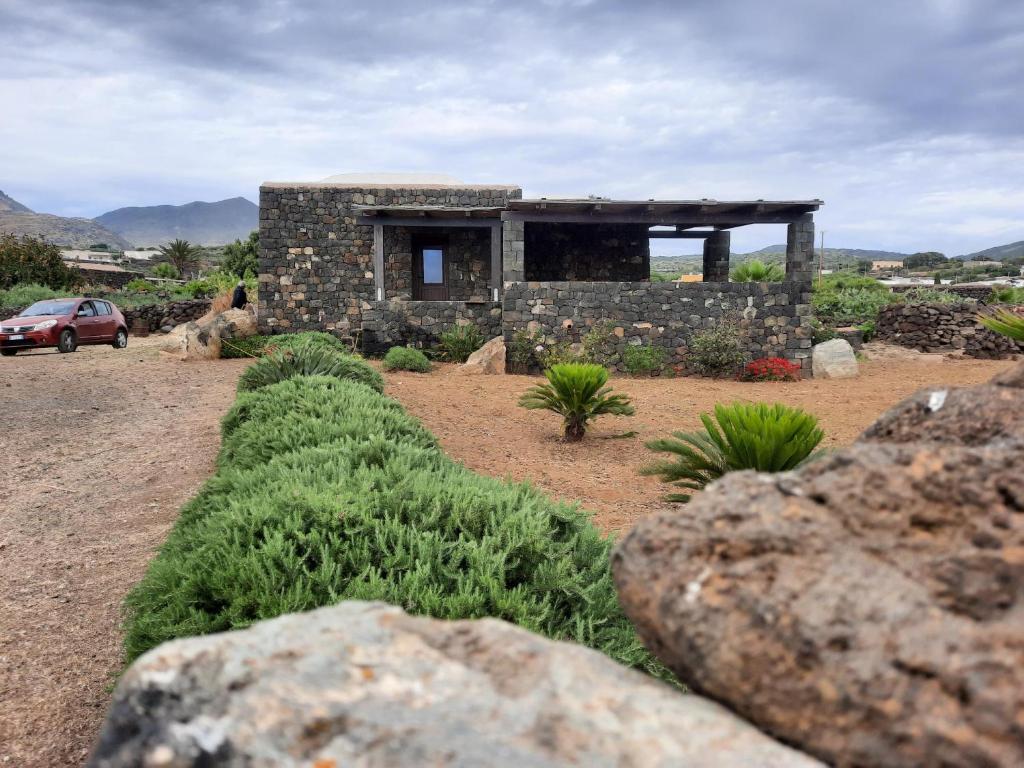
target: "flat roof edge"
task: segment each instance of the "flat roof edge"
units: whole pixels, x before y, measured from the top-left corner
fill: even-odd
[[[424,190],[441,189],[464,190],[488,190],[521,191],[521,187],[516,185],[500,184],[470,184],[410,183],[379,184],[373,183],[323,182],[283,182],[267,181],[260,184],[260,189],[342,189],[363,190],[367,189],[388,190]]]

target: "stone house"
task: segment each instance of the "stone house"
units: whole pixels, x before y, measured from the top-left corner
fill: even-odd
[[[397,344],[430,344],[448,327],[472,323],[488,338],[525,329],[575,341],[593,324],[609,320],[622,344],[651,344],[664,347],[671,362],[683,360],[691,332],[731,318],[747,329],[751,356],[782,356],[808,365],[811,342],[810,289],[813,258],[813,215],[822,201],[769,201],[554,199],[523,199],[520,187],[499,185],[320,183],[265,183],[260,190],[259,324],[263,333],[322,330],[349,337],[367,351],[380,351]],[[756,223],[787,225],[786,280],[776,283],[729,283],[730,229]],[[703,239],[703,282],[650,282],[650,240],[660,238]]]

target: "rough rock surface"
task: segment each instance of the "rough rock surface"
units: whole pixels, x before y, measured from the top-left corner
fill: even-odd
[[[261,623],[247,630],[168,643],[140,658],[123,676],[91,763],[94,768],[147,765],[176,766],[468,766],[665,766],[810,768],[821,763],[773,741],[712,702],[678,691],[618,665],[598,653],[576,645],[552,642],[497,620],[446,622],[408,616],[399,609],[378,603],[351,602]]]
[[[835,379],[855,377],[858,373],[858,365],[853,348],[847,340],[837,338],[815,345],[812,349],[812,373],[814,378],[828,378]]]
[[[504,374],[506,363],[506,349],[503,337],[499,336],[490,340],[477,350],[471,354],[465,363],[457,369],[460,374]]]
[[[621,542],[612,559],[622,604],[648,646],[695,690],[721,701],[766,730],[840,766],[1024,766],[1024,449],[1018,372],[1000,377],[1000,383],[948,392],[942,404],[925,391],[892,410],[865,434],[870,439],[786,475],[734,473],[714,484],[684,509],[646,518]],[[987,439],[968,428],[971,402],[990,429]],[[998,410],[1006,415],[1006,427],[994,429]]]
[[[252,312],[240,309],[231,309],[208,318],[178,326],[171,331],[161,347],[163,351],[175,353],[183,360],[211,360],[220,358],[223,340],[249,337],[256,333],[256,322]]]

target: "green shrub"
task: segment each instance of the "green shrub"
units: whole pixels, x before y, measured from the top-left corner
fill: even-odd
[[[176,292],[186,298],[192,299],[205,298],[210,298],[215,296],[222,291],[217,284],[207,279],[192,280],[176,288]]]
[[[458,363],[464,363],[472,353],[481,347],[485,340],[475,324],[469,324],[454,327],[440,334],[440,346],[447,360]]]
[[[730,280],[737,283],[756,282],[782,282],[785,278],[785,271],[783,267],[774,263],[766,263],[757,259],[752,259],[736,266],[730,273]]]
[[[607,366],[613,365],[619,359],[618,348],[619,338],[614,334],[615,322],[604,320],[596,323],[588,329],[582,337],[577,361]]]
[[[517,374],[524,374],[528,372],[535,358],[537,347],[542,346],[542,337],[539,333],[521,329],[514,333],[510,342],[507,347],[508,360],[510,371]]]
[[[170,263],[163,262],[156,265],[152,270],[153,277],[167,279],[177,279],[181,276],[176,268]]]
[[[520,398],[519,405],[526,408],[549,410],[563,416],[564,438],[568,443],[582,440],[589,422],[601,415],[631,415],[635,412],[627,396],[619,394],[611,394],[611,387],[605,387],[609,374],[604,367],[594,364],[571,363],[555,365],[544,372],[549,384],[534,386]]]
[[[535,351],[535,356],[542,370],[548,370],[554,366],[581,362],[578,355],[574,350],[570,341],[566,340],[560,340],[552,342],[542,342]]]
[[[313,348],[330,350],[348,354],[350,350],[343,341],[328,333],[316,331],[308,331],[291,334],[281,334],[270,337],[266,346],[267,352],[278,351],[294,351],[300,349]]]
[[[839,291],[815,291],[812,296],[812,307],[815,315],[824,322],[831,325],[855,324],[875,319],[882,308],[897,302],[899,299],[887,291],[863,288],[853,288]]]
[[[1024,288],[1008,287],[993,287],[992,292],[986,302],[992,304],[1024,305]]]
[[[445,457],[431,436],[395,402],[355,383],[319,377],[291,379],[242,396],[224,420],[225,441],[217,473],[184,508],[166,542],[125,602],[125,653],[129,661],[162,642],[179,637],[241,628],[260,620],[348,600],[382,600],[414,613],[449,619],[496,617],[555,639],[576,641],[602,651],[620,662],[668,678],[668,672],[644,650],[618,604],[609,569],[610,541],[600,536],[583,511],[549,499],[530,486],[481,477]],[[281,442],[280,430],[297,418],[303,421],[292,442]],[[275,450],[257,456],[238,451],[239,445],[256,446],[272,441]],[[314,434],[313,427],[324,419],[333,429]]]
[[[420,350],[409,347],[391,347],[384,357],[383,366],[385,371],[401,370],[425,373],[430,371],[432,366],[430,361]]]
[[[688,347],[687,364],[702,376],[723,377],[734,375],[747,359],[746,346],[743,331],[735,324],[727,321],[723,321],[712,328],[699,330],[692,333]]]
[[[900,302],[910,305],[929,304],[961,304],[965,302],[965,298],[951,291],[937,290],[933,288],[923,287],[914,287],[902,293],[899,297]]]
[[[674,458],[656,462],[642,469],[641,474],[659,476],[663,482],[669,482],[685,490],[699,490],[730,471],[749,469],[765,472],[779,472],[793,469],[813,454],[824,435],[817,425],[817,419],[804,411],[779,404],[772,405],[735,403],[729,406],[716,405],[714,419],[708,414],[701,414],[704,432],[673,432],[674,437],[647,442],[649,450],[672,454]],[[668,495],[670,501],[687,502],[692,494],[683,493]]]
[[[875,337],[876,331],[876,320],[870,320],[860,324],[859,328],[862,332],[862,338],[864,342],[869,342]]]
[[[135,278],[126,283],[123,290],[127,292],[140,293],[150,293],[159,290],[158,286],[144,279],[139,278]]]
[[[836,337],[836,329],[824,323],[818,318],[813,318],[811,326],[812,328],[812,344],[818,344],[832,339]]]
[[[633,375],[651,375],[662,370],[666,359],[666,354],[664,348],[651,345],[627,345],[623,353],[623,364],[627,372]]]
[[[380,374],[361,359],[330,349],[313,346],[300,346],[293,349],[279,349],[261,358],[244,372],[238,381],[238,392],[251,391],[297,376],[329,376],[361,382],[379,392],[383,392],[383,380]]]
[[[26,235],[19,237],[12,234],[0,234],[0,290],[7,290],[20,284],[34,284],[65,291],[79,285],[82,281],[80,273],[63,262],[59,248],[46,240]]]
[[[35,302],[60,297],[62,293],[46,286],[33,283],[22,283],[5,290],[0,290],[0,308],[18,311],[25,309]]]

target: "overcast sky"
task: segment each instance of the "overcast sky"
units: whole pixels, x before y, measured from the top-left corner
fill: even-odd
[[[447,173],[468,182],[519,183],[527,196],[599,195],[625,198],[824,199],[818,223],[828,245],[958,254],[1024,238],[1024,0],[633,0],[318,2],[308,1],[0,0],[0,189],[37,211],[92,217],[115,207],[256,196],[263,180],[315,180],[340,172],[403,171]],[[735,251],[783,241],[783,228],[759,227],[734,234]]]

